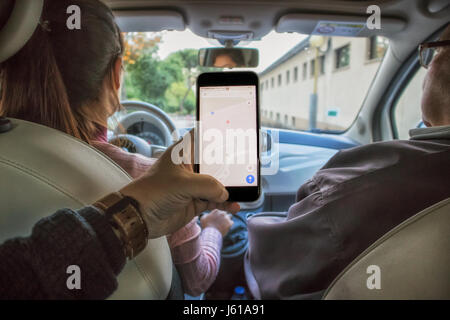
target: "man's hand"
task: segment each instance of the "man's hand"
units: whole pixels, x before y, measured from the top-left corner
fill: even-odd
[[[225,202],[228,198],[228,192],[222,184],[211,176],[194,173],[191,165],[175,165],[171,159],[171,153],[175,144],[170,147],[144,175],[123,188],[120,192],[135,199],[139,202],[149,234],[149,238],[155,238],[172,233],[184,226],[196,216],[206,210],[220,209],[233,213],[237,213],[241,207],[236,203]]]

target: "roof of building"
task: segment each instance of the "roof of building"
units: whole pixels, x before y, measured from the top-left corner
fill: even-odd
[[[260,73],[259,72],[259,76],[262,76],[268,73],[276,68],[293,57],[295,56],[303,50],[309,47],[309,42],[310,36],[309,36],[303,40],[286,53],[281,57]]]

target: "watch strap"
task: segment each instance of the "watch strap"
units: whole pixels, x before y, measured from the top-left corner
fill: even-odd
[[[129,259],[133,259],[138,254],[146,247],[148,239],[148,231],[139,209],[139,205],[137,201],[131,197],[122,195],[119,191],[108,195],[98,201],[93,205],[102,210],[103,210],[104,214],[114,229],[118,232],[119,236],[123,243],[126,255]]]

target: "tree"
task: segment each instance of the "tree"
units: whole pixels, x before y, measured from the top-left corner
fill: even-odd
[[[154,34],[142,32],[131,32],[129,33],[123,33],[124,43],[123,64],[126,71],[124,79],[125,84],[122,88],[121,96],[125,99],[131,99],[146,100],[147,96],[142,91],[140,87],[134,84],[139,81],[135,77],[142,79],[142,76],[137,72],[132,72],[138,69],[133,67],[142,56],[156,54],[161,38],[158,34]]]
[[[125,47],[124,48],[123,61],[125,66],[132,65],[136,63],[140,56],[148,52],[153,52],[157,51],[158,45],[161,41],[161,36],[157,34],[153,34],[142,32],[131,32],[127,33],[123,33]]]
[[[184,106],[183,113],[188,114],[192,114],[194,110],[195,106],[195,95],[193,90],[191,89],[187,92],[186,83],[183,81],[179,82],[175,82],[171,84],[165,93],[165,97],[168,108],[168,112],[175,112],[180,111],[180,105],[183,103]]]
[[[208,71],[215,70],[215,68],[211,68],[203,67],[198,65],[198,49],[185,49],[173,53],[166,58],[168,63],[181,63],[182,67],[183,77],[184,75],[185,89],[184,94],[179,101],[179,112],[183,114],[185,111],[185,105],[192,89],[196,82],[197,77],[200,73]],[[177,90],[180,90],[179,86]]]
[[[132,92],[135,94],[134,98],[150,102],[160,107],[165,111],[166,105],[164,94],[171,83],[182,81],[183,77],[181,65],[172,61],[159,60],[154,52],[149,51],[138,58],[134,64],[128,66],[127,71],[127,85],[131,85],[133,88]]]
[[[122,92],[122,96],[127,99],[135,99],[149,102],[156,105],[166,111],[171,113],[176,112],[183,114],[193,114],[195,107],[195,94],[193,90],[197,77],[201,72],[215,70],[215,68],[207,68],[198,66],[198,50],[194,49],[185,49],[173,53],[163,60],[157,56],[158,46],[161,41],[161,36],[147,33],[128,33],[124,35],[125,45],[125,50],[123,59],[126,70],[124,91]]]

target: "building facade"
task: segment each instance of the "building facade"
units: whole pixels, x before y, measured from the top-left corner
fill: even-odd
[[[310,37],[308,37],[276,61],[260,74],[261,110],[261,121],[264,126],[301,130],[317,129],[342,131],[349,127],[354,120],[360,108],[387,48],[388,44],[386,39],[381,37],[363,38],[329,37],[323,39],[323,44],[317,54],[319,63],[316,63],[316,49],[310,46]],[[317,107],[315,128],[310,128],[310,97],[314,90],[314,79],[317,75]]]

